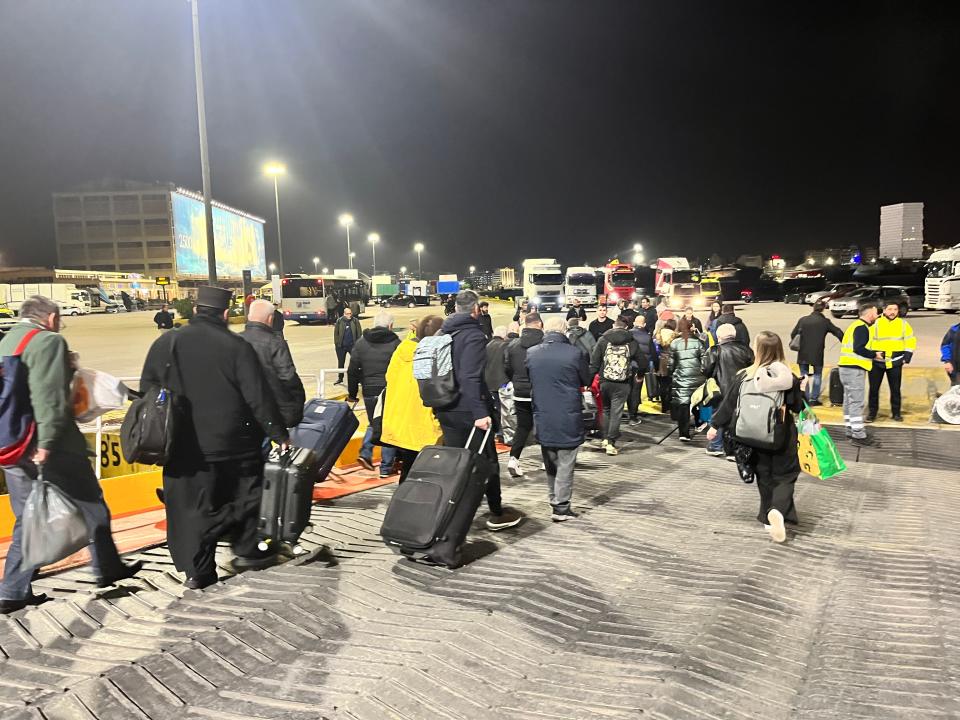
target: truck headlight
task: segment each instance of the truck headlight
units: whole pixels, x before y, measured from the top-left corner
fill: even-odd
[[[610,292],[608,296],[609,299],[614,301],[615,302],[619,300],[619,298],[618,293],[614,292]]]
[[[561,305],[561,306],[565,304],[566,300],[564,296],[560,295],[558,298],[558,304]]]

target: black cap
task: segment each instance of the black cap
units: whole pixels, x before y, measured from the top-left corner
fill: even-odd
[[[199,286],[198,291],[196,305],[210,307],[222,311],[229,308],[232,296],[232,290],[209,286]]]

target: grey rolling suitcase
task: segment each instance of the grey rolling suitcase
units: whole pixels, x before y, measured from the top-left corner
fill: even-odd
[[[300,537],[309,524],[314,485],[319,475],[320,461],[315,453],[305,448],[291,448],[284,453],[274,450],[264,468],[264,478],[258,526],[258,535],[260,539],[260,549],[265,551],[278,542],[292,546],[295,555],[303,552],[298,543]]]

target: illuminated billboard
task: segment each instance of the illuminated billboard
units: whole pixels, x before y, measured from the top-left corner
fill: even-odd
[[[242,279],[243,270],[251,270],[253,279],[266,279],[266,265],[264,243],[263,220],[214,203],[213,216],[217,274],[220,279]],[[175,248],[175,259],[178,277],[192,277],[203,278],[208,276],[206,224],[203,201],[198,197],[179,189],[171,194],[171,200]]]

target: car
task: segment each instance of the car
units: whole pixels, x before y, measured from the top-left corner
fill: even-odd
[[[914,310],[923,309],[925,302],[925,289],[921,286],[886,286],[889,287],[896,287],[902,290],[902,292],[909,298],[909,309]]]
[[[89,310],[86,306],[73,302],[60,302],[59,304],[61,316],[78,316],[88,314]]]
[[[805,299],[806,304],[812,305],[819,300],[826,302],[846,295],[865,286],[861,283],[857,282],[843,282],[830,285],[827,288],[808,293]]]
[[[413,308],[419,306],[428,306],[431,300],[430,296],[414,295],[401,293],[382,299],[379,303],[384,307],[404,307]]]
[[[785,279],[782,283],[784,295],[783,301],[786,303],[792,303],[803,304],[807,295],[812,291],[819,291],[825,286],[825,279],[822,277],[796,277]]]
[[[784,291],[782,283],[767,277],[762,277],[755,282],[750,283],[748,287],[741,289],[740,294],[742,300],[747,303],[766,301],[784,301]]]
[[[864,300],[873,300],[880,306],[894,302],[899,305],[901,316],[906,316],[910,308],[910,298],[904,291],[904,286],[867,286],[858,289],[842,297],[829,301],[828,306],[833,317],[838,319],[848,315],[855,317],[858,313],[859,303]]]

